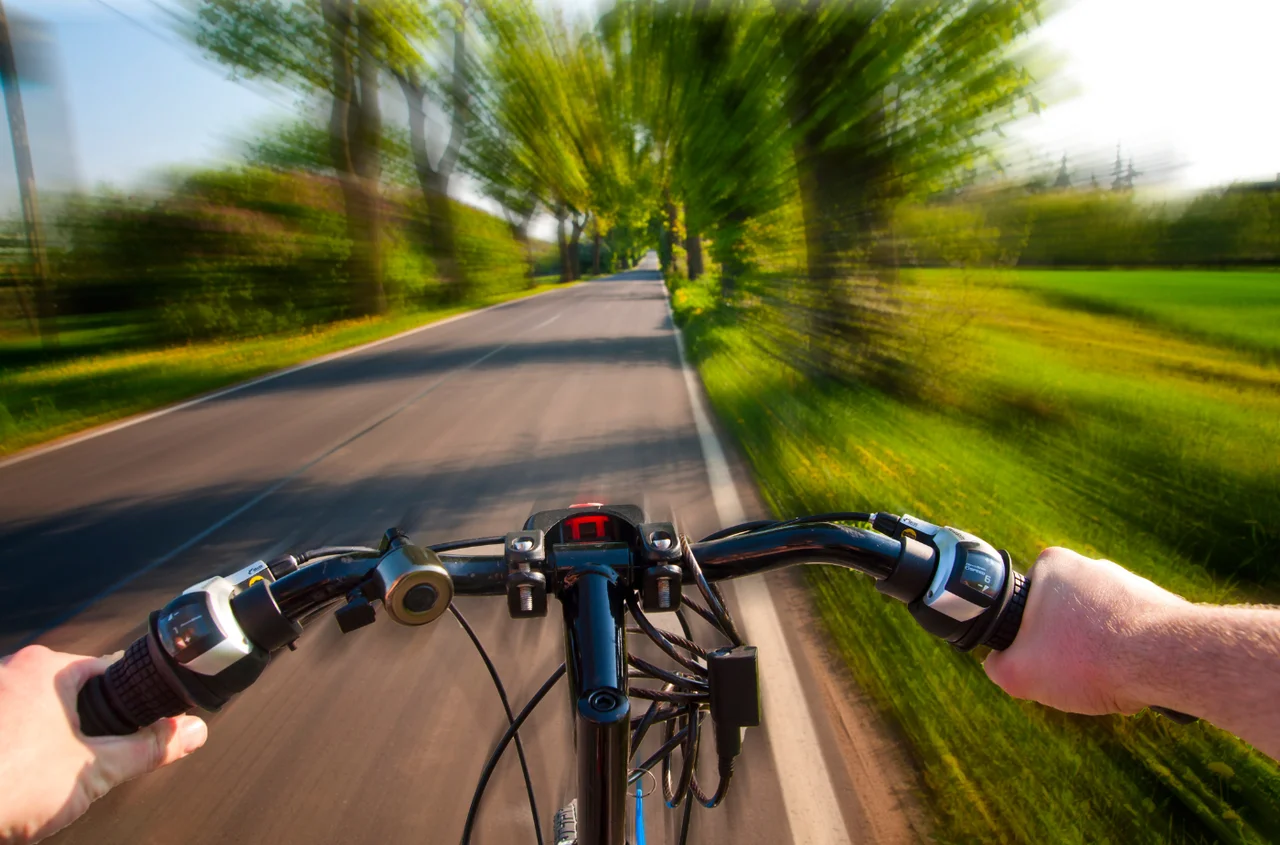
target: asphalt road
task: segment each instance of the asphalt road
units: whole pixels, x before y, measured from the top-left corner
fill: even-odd
[[[280,552],[334,543],[371,543],[394,524],[421,543],[514,531],[531,511],[580,501],[639,502],[657,519],[674,511],[692,535],[719,527],[707,470],[657,272],[636,271],[484,311],[0,467],[0,654],[34,638],[59,649],[106,654],[137,636],[148,612],[194,581]],[[424,630],[399,627],[383,616],[377,624],[343,637],[331,621],[322,620],[250,690],[211,719],[210,743],[190,759],[112,792],[55,843],[456,842],[482,761],[506,724],[481,660],[449,616]],[[770,744],[783,713],[766,713],[766,727],[749,735],[730,797],[719,810],[695,812],[694,842],[887,841],[848,777],[846,733],[829,707],[813,702],[813,722],[840,801],[839,816],[796,836],[784,807],[781,772]],[[490,649],[514,702],[523,702],[562,659],[558,614],[539,621],[511,621],[501,600],[463,599],[459,604]],[[523,731],[544,823],[573,792],[569,711],[557,691]],[[509,754],[488,790],[476,843],[532,842],[529,813],[514,754]],[[645,803],[650,841],[669,842],[673,818],[656,796]],[[794,661],[807,697],[832,683],[798,645]],[[738,467],[735,476],[748,511],[760,509]]]

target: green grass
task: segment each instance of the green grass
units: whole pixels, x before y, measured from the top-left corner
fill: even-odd
[[[1037,291],[1010,284],[1006,273],[975,279],[958,272],[908,275],[906,285],[963,317],[930,363],[944,374],[922,399],[907,401],[864,388],[815,384],[761,350],[750,321],[769,315],[744,314],[717,304],[708,287],[683,287],[672,297],[713,404],[747,454],[764,497],[779,515],[852,509],[903,511],[966,528],[1007,548],[1024,567],[1045,545],[1063,545],[1110,559],[1198,600],[1274,599],[1280,592],[1280,448],[1280,371],[1254,354],[1204,340],[1203,325],[1178,334],[1171,325],[1048,300],[1037,292],[1058,283],[1036,273]],[[1280,767],[1242,743],[1203,723],[1184,728],[1153,716],[1083,718],[1012,700],[987,681],[976,658],[959,654],[923,633],[902,609],[851,572],[810,569],[816,604],[838,648],[857,680],[900,728],[919,766],[943,842],[1268,842],[1280,840]],[[1131,292],[1135,274],[1101,272],[1060,282],[1066,288]],[[1176,301],[1147,303],[1155,313],[1195,300],[1181,274],[1169,273]],[[1280,306],[1280,284],[1271,297],[1239,308],[1243,312]]]
[[[1007,274],[1010,283],[1037,291],[1064,306],[1134,315],[1208,339],[1280,355],[1280,272],[1246,272],[1190,270],[1074,271],[1038,271],[1020,270]]]
[[[531,295],[560,287],[555,283],[524,290],[494,295],[463,305],[338,322],[309,331],[254,338],[199,343],[165,348],[126,348],[130,335],[128,325],[92,319],[68,321],[60,334],[61,348],[45,363],[21,366],[38,352],[38,340],[18,333],[0,337],[0,455],[166,405],[328,353],[365,343],[480,307]]]

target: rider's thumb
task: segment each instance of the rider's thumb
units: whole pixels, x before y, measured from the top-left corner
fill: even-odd
[[[97,756],[97,768],[109,785],[114,786],[185,757],[203,745],[207,738],[207,724],[197,716],[184,715],[174,718],[162,719],[130,736],[105,738],[95,741]]]
[[[1007,681],[1005,666],[1006,655],[1002,652],[998,651],[992,651],[985,659],[982,664],[985,671],[991,681],[1002,688],[1005,688]]]

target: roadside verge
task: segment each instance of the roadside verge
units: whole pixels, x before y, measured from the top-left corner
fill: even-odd
[[[36,366],[0,374],[0,468],[41,454],[307,367],[516,301],[565,289],[573,285],[551,283],[459,306],[339,322],[305,332],[148,350],[123,351]],[[4,406],[15,401],[34,409],[18,418]]]

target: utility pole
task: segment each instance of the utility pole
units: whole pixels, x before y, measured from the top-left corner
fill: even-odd
[[[39,330],[43,345],[48,348],[57,347],[56,309],[40,220],[34,172],[19,84],[18,71],[7,16],[0,0],[0,82],[4,90],[5,102],[13,149],[29,257],[29,264],[35,293]]]

